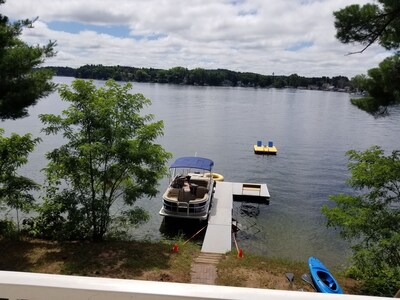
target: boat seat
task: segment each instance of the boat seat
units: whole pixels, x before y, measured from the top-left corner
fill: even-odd
[[[176,187],[179,188],[183,187],[185,183],[185,179],[187,178],[184,177],[178,177],[180,178],[176,178],[175,181]]]
[[[180,189],[178,188],[171,188],[169,191],[167,196],[171,198],[175,198],[174,197],[178,198],[179,193]]]
[[[178,202],[186,202],[185,197],[185,192],[183,187],[179,189],[178,196]]]
[[[199,186],[207,187],[207,186],[209,182],[210,181],[195,179],[191,179],[191,181],[190,182]]]
[[[208,192],[209,191],[208,188],[202,186],[198,186],[196,190],[196,198],[203,198]]]

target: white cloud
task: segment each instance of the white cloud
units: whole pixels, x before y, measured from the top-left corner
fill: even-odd
[[[371,47],[364,54],[345,56],[346,53],[361,49],[360,46],[343,45],[335,39],[335,31],[333,23],[333,11],[354,3],[365,4],[368,0],[246,0],[237,1],[229,0],[150,0],[144,1],[134,0],[68,0],[20,0],[16,1],[8,0],[3,7],[3,13],[13,19],[41,17],[33,29],[23,31],[23,39],[30,43],[45,43],[49,40],[56,40],[58,55],[45,63],[49,65],[55,65],[77,67],[85,64],[124,65],[142,67],[170,68],[175,66],[213,68],[223,68],[239,71],[247,71],[265,74],[279,74],[288,75],[295,73],[305,76],[329,76],[342,75],[351,76],[362,73],[375,66],[389,54],[378,46]],[[112,26],[125,26],[131,34],[125,38],[97,32],[90,28],[74,33],[52,30],[50,26],[54,21],[73,22],[89,25]],[[308,47],[295,47],[306,43]]]

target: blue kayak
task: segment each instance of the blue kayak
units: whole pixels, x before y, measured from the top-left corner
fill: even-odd
[[[323,263],[314,257],[310,257],[308,261],[310,271],[312,279],[316,288],[319,292],[323,293],[344,294],[338,283],[333,276],[329,271],[323,264]]]

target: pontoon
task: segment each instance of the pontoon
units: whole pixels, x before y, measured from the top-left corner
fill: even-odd
[[[159,213],[161,215],[167,217],[205,220],[208,218],[214,187],[214,180],[212,174],[213,161],[209,159],[200,157],[180,157],[170,167],[171,174],[169,184],[163,196],[163,205]]]

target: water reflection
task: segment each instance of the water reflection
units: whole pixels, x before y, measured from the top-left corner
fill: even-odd
[[[172,218],[164,217],[161,223],[159,230],[163,238],[169,240],[173,240],[180,239],[186,241],[188,240],[201,243],[203,241],[205,234],[207,225],[207,221],[201,221],[197,220],[187,219]]]

